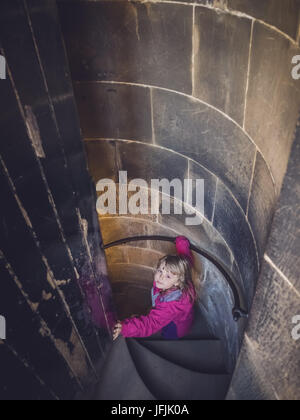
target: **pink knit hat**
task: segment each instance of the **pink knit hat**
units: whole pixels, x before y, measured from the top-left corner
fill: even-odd
[[[175,241],[176,249],[178,255],[182,255],[186,257],[187,257],[190,262],[191,266],[195,265],[194,264],[194,258],[192,253],[190,249],[190,243],[188,239],[186,237],[182,236],[178,236]]]

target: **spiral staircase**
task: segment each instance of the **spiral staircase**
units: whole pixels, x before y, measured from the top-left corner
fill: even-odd
[[[103,400],[221,400],[225,399],[231,378],[231,374],[226,365],[224,354],[224,347],[219,339],[213,335],[200,309],[196,305],[195,310],[195,321],[193,327],[188,335],[178,340],[163,340],[158,333],[146,338],[127,338],[119,337],[113,345],[105,365],[101,380],[94,394],[92,399]]]
[[[200,255],[211,262],[203,267],[204,276],[211,287],[206,288],[204,281],[201,286],[202,291],[194,305],[195,316],[192,328],[186,336],[180,339],[168,340],[163,339],[160,331],[147,338],[125,338],[121,336],[113,343],[101,371],[101,378],[97,386],[86,398],[97,400],[224,400],[230,384],[234,366],[231,362],[234,347],[232,343],[237,339],[242,323],[242,319],[246,314],[243,309],[244,305],[241,292],[232,275],[215,256],[210,255],[207,251],[191,245],[196,260]],[[150,289],[141,281],[136,281],[120,279],[118,275],[116,281],[112,285],[114,299],[116,306],[118,319],[122,320],[133,315],[137,316],[149,313],[151,306]],[[218,307],[223,306],[220,295],[216,295],[215,281],[222,290],[227,284],[231,294],[224,295],[227,302],[227,313],[214,315],[212,306],[207,301],[207,295],[213,294]],[[155,240],[174,242],[175,238],[159,236],[125,238],[103,246],[108,248],[141,240]],[[231,329],[232,333],[226,336],[222,331]],[[215,316],[217,328],[212,320]]]

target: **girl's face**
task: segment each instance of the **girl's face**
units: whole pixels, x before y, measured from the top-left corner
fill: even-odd
[[[163,290],[166,290],[174,286],[178,286],[179,284],[179,276],[170,272],[170,271],[166,270],[165,263],[164,261],[156,271],[154,277],[156,284],[157,287]]]

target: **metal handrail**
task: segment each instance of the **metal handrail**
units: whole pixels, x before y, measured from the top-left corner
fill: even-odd
[[[236,322],[241,318],[248,318],[248,312],[241,306],[246,302],[241,291],[234,278],[233,274],[225,267],[223,263],[214,256],[205,250],[190,244],[190,249],[195,252],[201,255],[210,261],[222,274],[229,285],[232,291],[234,299],[234,307],[232,310],[233,317]],[[118,240],[102,246],[103,250],[119,245],[124,244],[130,242],[148,240],[154,240],[165,241],[175,243],[176,238],[169,237],[165,236],[153,235],[136,236],[125,238]],[[243,299],[243,304],[241,302]]]

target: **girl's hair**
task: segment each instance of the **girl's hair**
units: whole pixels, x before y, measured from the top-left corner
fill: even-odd
[[[165,264],[166,270],[170,271],[173,274],[179,276],[179,289],[188,294],[192,302],[195,298],[192,289],[194,287],[193,282],[192,275],[192,271],[189,259],[185,256],[171,255],[167,255],[161,258],[160,258],[157,265],[158,270],[164,262]]]

